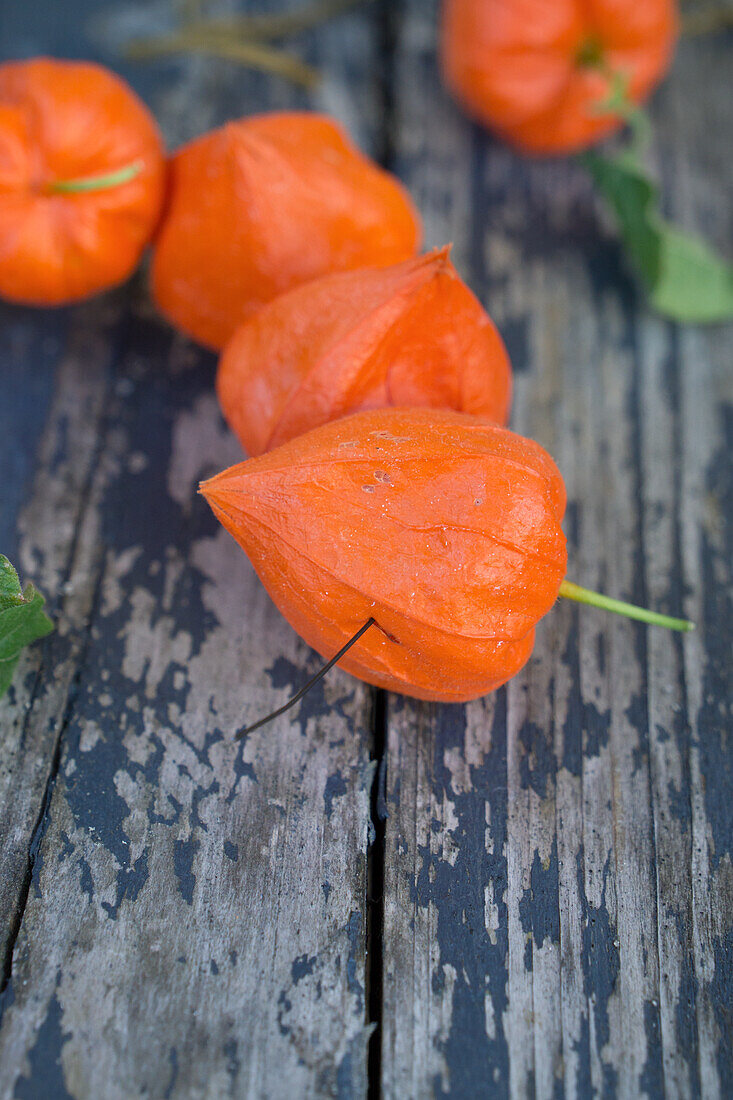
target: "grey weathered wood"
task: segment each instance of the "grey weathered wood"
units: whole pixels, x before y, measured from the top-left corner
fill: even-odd
[[[69,314],[36,461],[29,462],[25,504],[2,521],[19,532],[19,563],[53,600],[59,631],[28,654],[3,709],[1,917],[10,946],[0,1029],[0,1096],[169,1097],[364,1095],[366,1088],[366,882],[372,738],[372,691],[338,671],[296,712],[235,745],[231,736],[243,724],[279,705],[320,663],[278,616],[237,546],[217,525],[196,492],[197,481],[243,456],[222,422],[213,393],[214,358],[171,334],[151,309],[141,281]],[[231,65],[190,58],[150,70],[117,64],[146,93],[172,144],[239,113],[306,102],[299,92]],[[3,51],[84,53],[113,64],[126,32],[159,27],[160,7],[104,9],[82,0],[72,21],[22,22],[19,5],[7,14]],[[357,15],[330,28],[304,48],[330,68],[320,102],[360,126],[362,141],[377,137],[373,23]],[[8,310],[24,332],[33,332],[39,313]]]
[[[54,763],[54,752],[62,725],[71,684],[77,670],[99,569],[99,554],[87,526],[79,526],[89,496],[89,484],[103,426],[103,409],[110,383],[109,367],[114,329],[114,310],[110,302],[81,309],[69,328],[55,379],[46,379],[52,394],[48,399],[47,420],[34,457],[34,476],[28,498],[14,516],[13,547],[7,542],[24,580],[31,577],[49,597],[49,608],[59,627],[55,636],[23,654],[9,693],[0,702],[0,734],[2,738],[2,769],[0,773],[0,924],[4,956],[27,889],[30,845]],[[9,374],[27,376],[40,366],[36,355],[9,355],[2,365]],[[28,417],[19,420],[23,434],[9,443],[19,452],[35,439],[27,431]]]
[[[433,57],[436,6],[408,2],[397,48],[395,98],[398,168],[419,196],[431,245],[455,240],[454,258],[507,336],[517,372],[513,424],[548,447],[567,479],[570,575],[581,583],[672,611],[683,609],[700,623],[697,635],[682,639],[578,608],[558,606],[540,627],[534,656],[526,670],[495,697],[460,709],[389,700],[384,934],[383,1079],[385,1095],[718,1097],[733,1088],[730,1003],[733,965],[730,719],[730,329],[680,330],[649,315],[627,275],[614,236],[603,228],[585,177],[573,163],[522,159],[466,121],[441,91]],[[670,79],[655,101],[656,151],[671,209],[685,224],[702,229],[724,249],[730,238],[730,166],[724,153],[733,120],[723,89],[731,45],[725,39],[684,43]]]
[[[691,610],[702,627],[689,648],[682,651],[686,689],[681,700],[693,729],[680,765],[681,783],[668,787],[674,816],[687,795],[690,809],[679,818],[689,835],[691,854],[693,964],[681,968],[676,1026],[687,1045],[696,1046],[703,1094],[723,1098],[733,1092],[733,1016],[731,1012],[733,972],[733,757],[730,750],[733,725],[733,667],[730,642],[733,613],[733,555],[731,458],[733,391],[730,363],[731,328],[682,332],[670,380],[665,386],[680,424],[680,446],[674,448],[678,464],[680,584],[688,588]],[[731,241],[731,169],[729,160],[710,135],[731,132],[731,104],[715,92],[730,63],[730,39],[721,38],[686,45],[680,53],[681,80],[669,100],[669,126],[674,129],[687,115],[690,89],[699,89],[695,123],[687,127],[689,159],[677,156],[670,162],[678,180],[676,195],[679,213],[688,225],[702,225],[723,248]],[[684,1010],[692,995],[697,1009],[696,1019]],[[685,766],[689,767],[689,797],[685,786]],[[698,81],[699,71],[707,73],[706,81]]]

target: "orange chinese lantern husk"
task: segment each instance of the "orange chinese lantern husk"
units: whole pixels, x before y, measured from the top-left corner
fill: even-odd
[[[415,254],[420,242],[419,218],[406,192],[395,178],[360,153],[331,119],[313,112],[275,112],[234,121],[189,143],[172,157],[170,202],[157,242],[152,269],[152,290],[157,305],[172,323],[204,344],[220,349],[239,325],[265,303],[294,286],[330,272],[399,262]]]
[[[250,455],[258,455],[328,421],[358,411],[386,406],[431,406],[483,415],[503,425],[507,420],[511,391],[511,369],[506,351],[497,330],[473,294],[456,273],[445,248],[395,266],[332,275],[302,285],[266,305],[238,329],[224,350],[217,373],[217,392],[227,420]]]
[[[565,486],[553,461],[541,447],[484,419],[450,411],[390,408],[360,413],[322,426],[270,452],[224,471],[200,487],[217,516],[246,552],[272,598],[293,627],[317,652],[330,657],[372,616],[377,622],[341,661],[341,666],[368,683],[423,699],[465,701],[495,689],[522,668],[532,650],[535,624],[554,604],[566,567],[566,544],[560,525],[565,505]]]
[[[628,95],[635,103],[644,99],[665,73],[670,63],[677,31],[675,0],[594,0],[586,5],[570,0],[444,0],[441,36],[441,61],[446,84],[473,115],[524,150],[536,153],[561,153],[579,150],[594,143],[622,124],[617,114],[599,111],[599,104],[609,96],[611,73],[628,81]]]
[[[158,223],[164,193],[166,166],[163,144],[152,115],[127,85],[114,74],[96,64],[40,58],[0,65],[0,297],[34,305],[54,305],[80,300],[125,280],[134,270]]]

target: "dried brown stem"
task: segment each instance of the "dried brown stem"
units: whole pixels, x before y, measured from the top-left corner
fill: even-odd
[[[134,59],[148,59],[166,55],[194,52],[235,61],[253,68],[280,76],[306,88],[312,88],[320,82],[320,75],[317,70],[292,55],[259,42],[238,40],[216,33],[196,31],[187,28],[163,37],[137,40],[131,43],[126,50],[127,56]]]
[[[314,3],[294,11],[277,14],[243,15],[198,21],[187,25],[186,30],[206,33],[210,31],[214,33],[245,38],[249,40],[268,40],[292,36],[314,28],[373,0],[315,0]]]

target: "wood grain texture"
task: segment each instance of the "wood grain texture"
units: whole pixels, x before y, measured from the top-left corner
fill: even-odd
[[[366,878],[372,780],[372,692],[341,672],[334,673],[297,711],[237,745],[232,735],[242,725],[278,706],[321,664],[277,614],[236,544],[219,527],[196,491],[197,481],[243,457],[223,423],[213,393],[214,358],[172,334],[153,313],[141,279],[87,306],[55,315],[3,307],[13,336],[0,365],[20,394],[23,377],[39,363],[38,401],[17,400],[25,422],[1,440],[15,495],[3,503],[2,531],[17,532],[21,570],[49,595],[59,629],[28,654],[2,710],[0,912],[7,953],[0,1033],[1,1097],[89,1097],[362,1096],[366,1090]],[[121,69],[147,97],[172,145],[241,112],[305,102],[282,83],[203,59],[182,59],[149,69],[121,65],[117,50],[127,36],[161,29],[161,6],[98,5],[77,3],[75,33],[54,17],[38,24],[16,4],[4,13],[3,51],[87,54]],[[372,72],[373,23],[357,15],[302,43],[306,54],[329,65],[319,103],[340,114],[365,144],[374,140],[376,85]]]
[[[526,670],[495,697],[463,708],[430,706],[390,699],[388,717],[383,1064],[385,1096],[719,1097],[733,1090],[730,1007],[733,952],[731,925],[731,631],[730,328],[681,330],[648,315],[579,168],[570,162],[524,160],[465,120],[441,90],[434,62],[435,4],[407,2],[397,42],[394,106],[398,169],[419,198],[431,245],[454,239],[454,261],[483,299],[506,338],[517,371],[513,426],[541,441],[556,458],[567,481],[570,576],[579,583],[696,619],[700,630],[684,640],[584,609],[558,606],[539,629],[535,654]],[[724,38],[683,44],[669,82],[654,103],[657,159],[671,213],[724,247],[730,239],[731,170],[723,151],[733,123],[730,99],[723,96],[731,44]]]
[[[78,668],[99,567],[99,554],[82,519],[103,425],[103,409],[110,382],[111,345],[115,334],[115,311],[110,304],[82,308],[67,327],[62,320],[63,350],[58,336],[47,336],[51,354],[58,356],[55,374],[32,334],[30,311],[8,318],[8,332],[16,334],[1,365],[12,393],[23,377],[38,371],[35,400],[24,407],[22,399],[14,405],[17,415],[5,438],[8,456],[24,456],[27,476],[10,479],[2,513],[9,529],[7,545],[24,579],[32,578],[49,599],[49,609],[58,627],[55,634],[23,654],[10,690],[0,702],[0,735],[2,739],[2,765],[0,775],[0,922],[4,958],[29,886],[29,852],[50,779],[56,766],[54,760],[71,687]]]

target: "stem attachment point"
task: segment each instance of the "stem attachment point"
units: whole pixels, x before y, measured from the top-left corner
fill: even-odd
[[[47,194],[81,193],[92,192],[110,189],[129,182],[138,176],[142,170],[144,165],[142,160],[137,160],[117,170],[101,175],[73,179],[52,181],[45,189]]]

